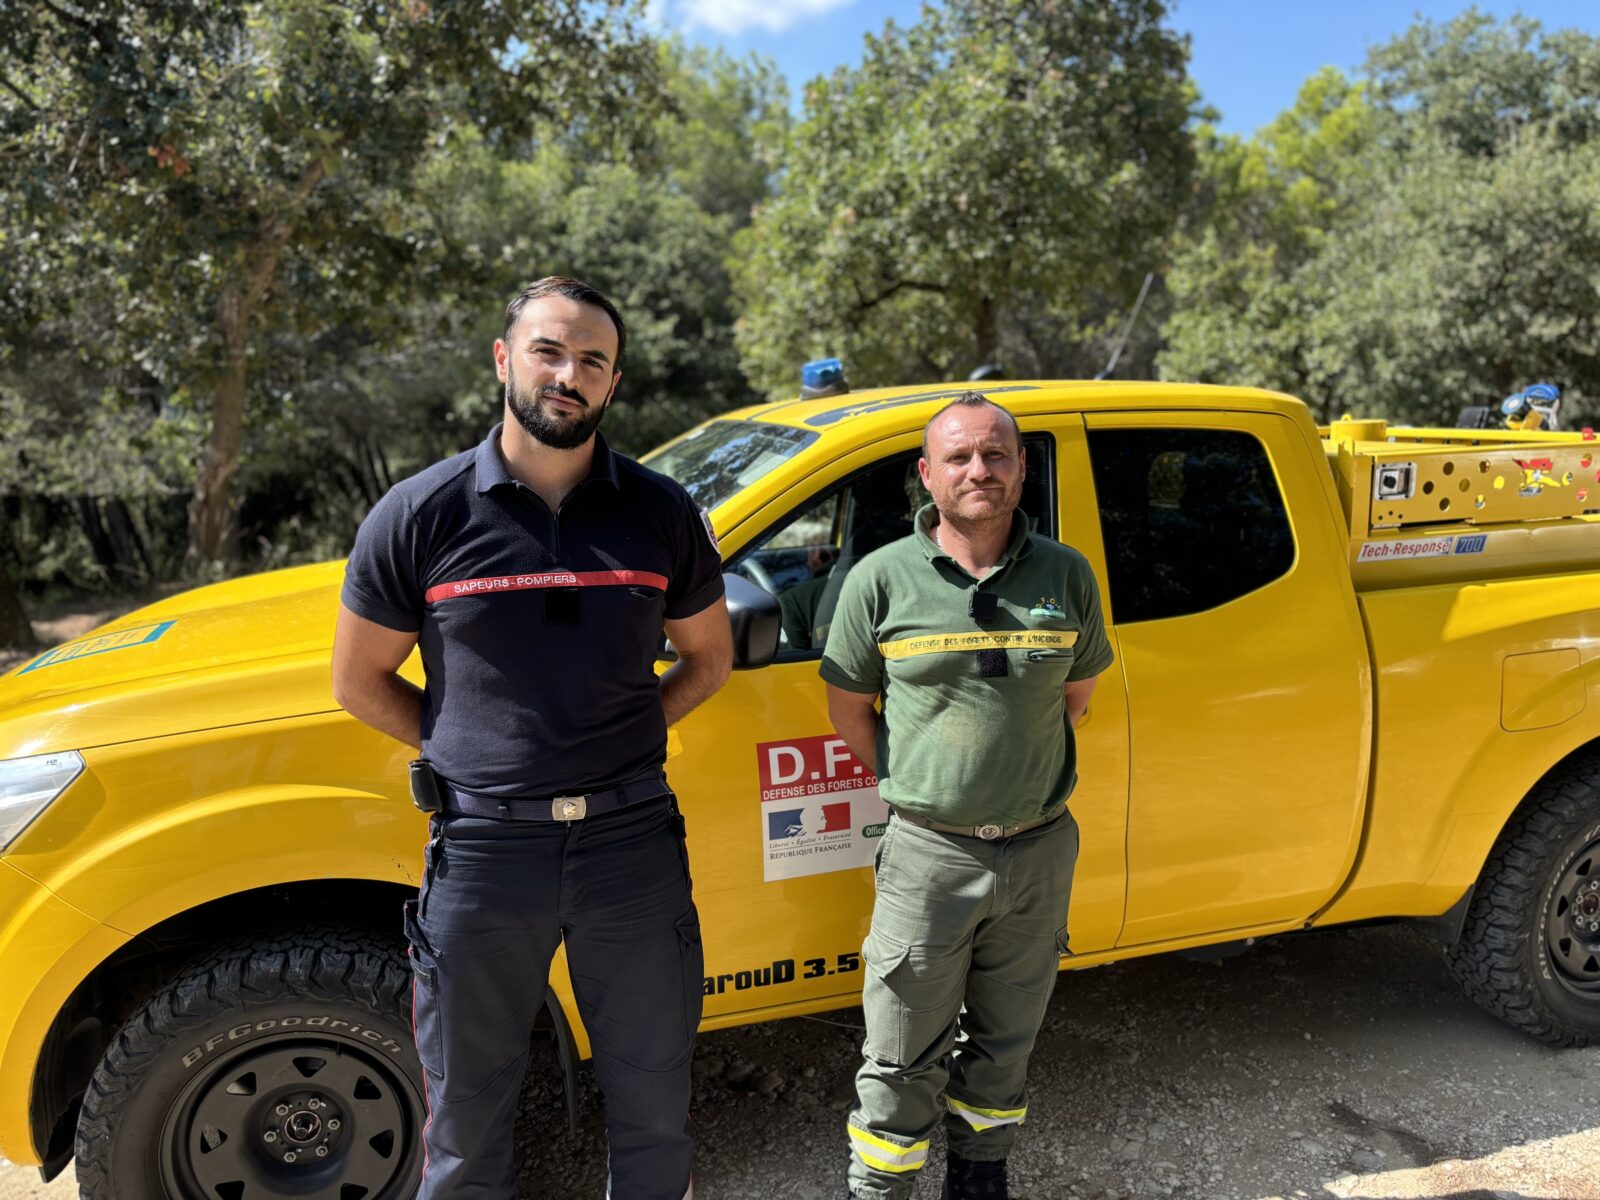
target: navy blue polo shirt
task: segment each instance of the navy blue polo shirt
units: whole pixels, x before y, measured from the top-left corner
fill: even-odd
[[[342,600],[358,616],[399,631],[417,632],[426,677],[421,734],[423,752],[441,775],[460,788],[495,797],[539,796],[600,790],[640,777],[665,762],[666,726],[654,670],[663,620],[691,617],[723,596],[720,557],[696,506],[679,484],[612,451],[597,434],[592,469],[553,514],[537,494],[510,476],[499,449],[499,424],[481,445],[396,484],[363,521],[346,568]]]

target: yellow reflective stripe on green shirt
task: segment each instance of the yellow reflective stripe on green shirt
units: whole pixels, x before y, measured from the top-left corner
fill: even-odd
[[[946,1095],[946,1100],[949,1110],[962,1118],[975,1130],[980,1131],[1012,1124],[1021,1124],[1025,1118],[1026,1107],[1015,1109],[997,1109],[983,1108],[967,1105]]]
[[[904,1147],[898,1146],[850,1123],[847,1128],[856,1155],[867,1166],[893,1173],[902,1173],[916,1170],[925,1165],[928,1155],[929,1141],[925,1139]]]
[[[887,660],[898,660],[927,654],[995,649],[1068,649],[1075,645],[1079,633],[1074,630],[1030,630],[1026,631],[966,631],[918,636],[878,644],[879,653]]]

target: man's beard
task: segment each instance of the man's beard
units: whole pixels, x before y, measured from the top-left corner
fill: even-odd
[[[1015,479],[1004,495],[1001,510],[980,516],[965,515],[959,509],[959,499],[953,496],[946,498],[934,498],[941,522],[970,535],[977,534],[1002,526],[1009,529],[1014,522],[1014,515],[1020,501],[1023,479]]]
[[[606,404],[594,405],[574,389],[560,384],[552,384],[528,390],[519,387],[508,361],[505,397],[513,415],[524,430],[537,441],[553,449],[568,450],[583,445],[595,432],[603,419]],[[555,414],[545,409],[539,402],[541,397],[559,395],[583,405],[583,410],[569,415]]]

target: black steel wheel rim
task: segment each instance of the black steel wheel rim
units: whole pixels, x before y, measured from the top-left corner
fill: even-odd
[[[416,1183],[425,1104],[402,1068],[362,1044],[333,1036],[313,1038],[283,1036],[256,1040],[211,1064],[182,1090],[162,1123],[159,1171],[169,1196],[215,1200],[389,1200],[409,1193]]]
[[[1589,1000],[1600,1000],[1600,837],[1581,849],[1570,861],[1553,888],[1545,922],[1545,951],[1552,975],[1566,990]]]

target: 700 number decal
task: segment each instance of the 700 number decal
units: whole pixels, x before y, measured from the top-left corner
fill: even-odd
[[[708,996],[790,983],[797,978],[796,960],[792,959],[774,960],[770,965],[728,973],[705,976],[703,980],[703,995]],[[805,969],[797,976],[802,979],[815,979],[838,974],[848,974],[861,970],[860,952],[841,952],[833,958],[810,958],[799,963]]]

